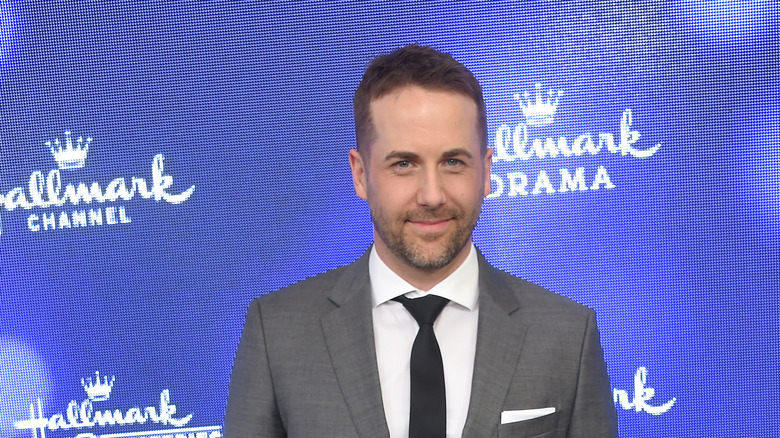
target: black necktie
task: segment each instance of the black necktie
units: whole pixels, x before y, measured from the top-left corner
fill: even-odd
[[[402,295],[393,299],[401,303],[418,322],[419,329],[412,348],[410,366],[411,371],[410,426],[409,438],[444,438],[446,434],[446,406],[444,374],[441,353],[433,329],[433,324],[439,314],[450,300],[433,295],[428,295],[414,299],[408,299]]]

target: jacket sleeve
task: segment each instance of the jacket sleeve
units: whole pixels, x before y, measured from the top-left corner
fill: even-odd
[[[234,361],[230,380],[229,391],[222,435],[227,438],[266,438],[287,437],[278,409],[267,354],[259,302],[255,299],[249,307]]]
[[[587,319],[581,352],[579,374],[573,410],[567,437],[571,438],[618,437],[616,410],[612,398],[612,392],[601,345],[594,312],[590,311]]]

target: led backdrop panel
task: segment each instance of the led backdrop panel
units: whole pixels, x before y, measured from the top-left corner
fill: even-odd
[[[346,153],[354,144],[351,96],[370,57],[411,42],[429,44],[453,54],[476,74],[485,90],[490,146],[495,150],[490,189],[474,241],[493,264],[596,309],[623,437],[778,436],[780,419],[777,353],[780,346],[780,177],[777,7],[768,1],[592,2],[278,2],[261,4],[150,2],[0,2],[0,419],[0,437],[155,436],[163,432],[219,437],[230,370],[246,306],[255,297],[356,259],[370,244],[373,235],[366,205],[353,194]]]

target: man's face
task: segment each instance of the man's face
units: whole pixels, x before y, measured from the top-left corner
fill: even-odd
[[[376,136],[366,152],[350,151],[350,161],[356,193],[368,201],[374,226],[376,248],[383,261],[396,270],[437,271],[452,265],[457,266],[466,258],[473,229],[480,213],[482,200],[490,191],[489,177],[491,149],[483,156],[481,152],[476,103],[461,93],[428,90],[417,86],[408,86],[371,101],[371,113]]]

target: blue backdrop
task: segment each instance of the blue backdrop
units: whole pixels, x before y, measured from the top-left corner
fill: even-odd
[[[231,365],[246,307],[252,298],[356,259],[369,245],[373,235],[367,207],[353,192],[346,153],[354,144],[351,97],[370,58],[413,41],[451,52],[474,72],[485,88],[490,144],[495,150],[491,189],[474,239],[493,264],[596,309],[623,437],[780,436],[780,368],[780,148],[778,7],[770,0],[592,2],[269,2],[255,5],[227,2],[0,2],[0,437],[157,436],[166,431],[219,438]]]

